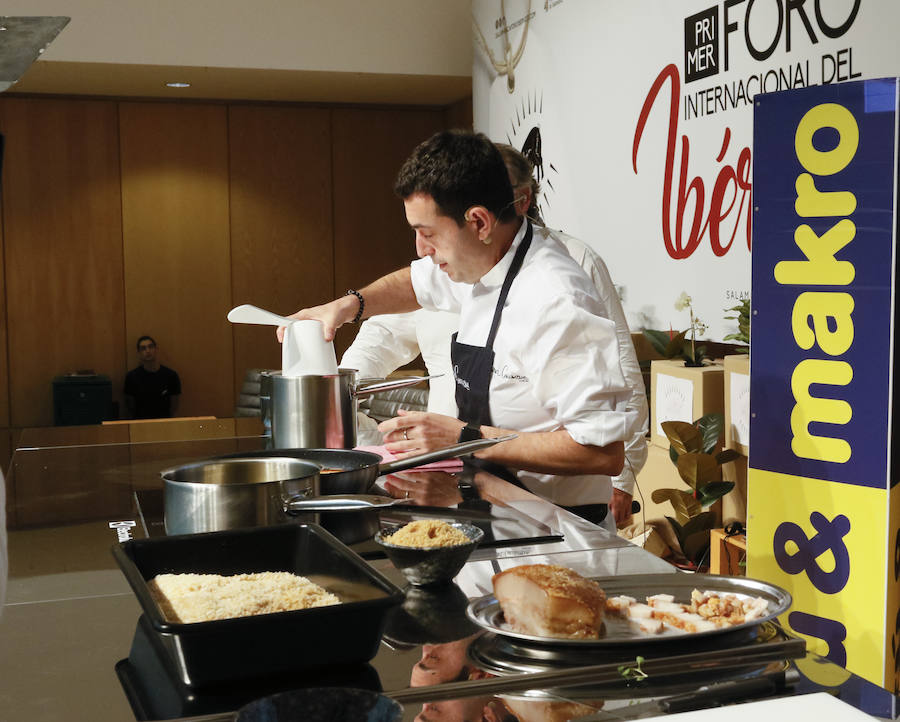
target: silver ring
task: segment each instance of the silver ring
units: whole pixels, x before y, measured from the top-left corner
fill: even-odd
[[[403,435],[404,440],[409,440],[408,433],[408,427],[406,428],[404,428]]]

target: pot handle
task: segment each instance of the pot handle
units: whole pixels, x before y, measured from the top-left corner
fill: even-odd
[[[308,498],[300,496],[289,499],[283,503],[285,512],[291,515],[308,512],[346,511],[369,510],[402,504],[411,504],[410,500],[405,498],[394,498],[375,495],[336,495]]]
[[[365,386],[357,387],[353,388],[351,392],[353,396],[359,398],[383,391],[412,386],[428,380],[442,376],[443,374],[436,375],[408,377],[381,382]]]
[[[379,464],[379,475],[390,474],[434,462],[465,456],[502,442],[517,438],[517,434],[509,434],[502,437],[478,439],[452,445],[445,448],[392,461]]]

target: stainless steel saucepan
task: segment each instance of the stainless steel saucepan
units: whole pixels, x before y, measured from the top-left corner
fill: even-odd
[[[164,482],[164,522],[167,535],[196,533],[275,524],[286,521],[283,500],[285,496],[301,498],[319,495],[320,466],[312,462],[290,457],[271,456],[256,458],[241,457],[198,461],[160,472]]]
[[[297,449],[234,454],[191,463],[161,472],[165,490],[165,526],[168,535],[213,531],[287,522],[292,515],[291,503],[324,494],[361,494],[369,490],[379,476],[397,472],[434,462],[467,455],[516,437],[510,435],[493,439],[483,439],[456,444],[442,449],[384,463],[375,453],[337,449]],[[322,524],[348,544],[349,538],[363,532],[361,523],[369,512],[335,512],[331,517],[337,529]],[[345,532],[335,531],[344,524],[341,517],[352,518]],[[293,514],[307,512],[301,505]],[[377,532],[377,514],[371,513]]]
[[[262,384],[269,393],[266,410],[271,414],[271,429],[274,448],[316,448],[351,449],[357,445],[357,412],[359,399],[377,392],[412,386],[428,380],[434,376],[411,377],[364,385],[360,383],[357,370],[340,368],[337,375],[310,375],[294,377],[284,376],[280,371],[266,372],[267,380]]]

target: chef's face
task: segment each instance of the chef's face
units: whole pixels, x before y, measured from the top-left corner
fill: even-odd
[[[479,240],[477,227],[474,222],[467,222],[461,227],[451,218],[442,214],[433,198],[427,194],[415,193],[404,201],[407,220],[414,231],[417,255],[422,258],[427,256],[455,282],[476,283],[492,266],[486,246]]]
[[[415,722],[479,722],[483,719],[482,712],[489,699],[485,697],[477,697],[458,700],[451,700],[426,703],[419,714],[415,717]]]
[[[416,687],[433,685],[451,681],[459,678],[467,664],[466,652],[471,641],[471,637],[453,642],[433,645],[429,644],[423,645],[421,659],[414,665],[411,675],[410,686]]]

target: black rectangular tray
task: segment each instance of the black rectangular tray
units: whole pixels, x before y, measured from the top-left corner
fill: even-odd
[[[175,673],[167,653],[159,648],[158,637],[144,614],[138,621],[129,656],[116,664],[115,670],[137,721],[176,719],[191,716],[219,714],[233,711],[254,700],[280,692],[309,687],[349,687],[381,692],[382,688],[377,671],[368,663],[308,669],[299,674],[294,672],[200,687],[185,686]]]
[[[113,554],[140,603],[156,637],[154,641],[164,649],[182,683],[191,687],[331,665],[349,664],[369,661],[377,652],[389,609],[403,602],[402,591],[325,530],[314,524],[296,525],[285,525],[128,541],[113,547]],[[337,595],[343,603],[325,607],[186,624],[167,621],[151,596],[146,582],[161,573],[231,574],[286,571],[307,577]]]

